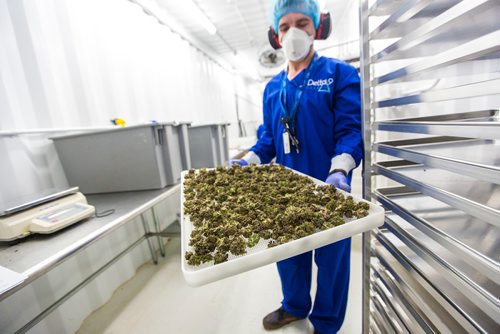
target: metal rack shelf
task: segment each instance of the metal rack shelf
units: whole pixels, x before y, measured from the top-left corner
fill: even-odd
[[[407,187],[379,188],[375,193],[377,200],[394,213],[404,219],[428,237],[452,252],[494,282],[500,285],[500,274],[497,270],[500,266],[500,240],[495,240],[500,231],[500,229],[484,222],[444,203],[426,196]],[[490,243],[484,241],[486,240],[494,240]],[[477,240],[478,235],[483,237]]]
[[[400,82],[413,82],[433,80],[441,80],[449,78],[468,78],[472,76],[482,75],[483,77],[487,74],[490,78],[497,77],[500,70],[500,64],[495,60],[500,58],[500,52],[494,52],[472,59],[467,59],[457,62],[449,64],[444,64],[431,70],[426,70],[417,72],[400,77],[396,80],[387,84],[392,84]],[[376,66],[383,66],[387,64],[396,62],[397,63],[389,67],[386,66],[387,70],[377,74],[377,78],[390,73],[402,68],[401,62],[396,60],[397,61],[385,62],[381,62]],[[421,57],[411,60],[405,60],[406,66],[415,65]]]
[[[500,22],[496,15],[496,11],[500,5],[499,1],[491,0],[484,0],[480,1],[463,1],[431,20],[425,20],[425,22],[416,22],[410,27],[404,26],[397,30],[403,30],[397,35],[405,36],[371,57],[371,63],[382,61],[429,56],[445,51],[458,46],[463,43],[493,32],[500,28]]]
[[[397,120],[391,120],[375,122],[373,126],[375,130],[436,135],[488,139],[500,139],[500,118],[498,110],[488,110],[475,112],[450,114],[431,117],[427,117]]]
[[[444,67],[474,60],[484,59],[485,55],[500,52],[500,32],[498,30],[488,34],[466,43],[463,43],[458,46],[437,54],[390,72],[374,79],[371,84],[375,85],[389,82],[393,83],[411,79],[411,76],[424,74]]]
[[[414,29],[421,25],[423,20],[427,20],[444,12],[461,1],[457,0],[408,0],[406,1],[398,1],[390,3],[386,1],[380,1],[380,4],[375,4],[372,11],[374,15],[385,13],[390,16],[370,33],[370,40],[395,37],[399,37],[403,33],[413,28]],[[405,30],[401,28],[402,25],[407,26]]]
[[[385,226],[363,235],[363,333],[412,332],[482,333],[497,332],[500,327],[500,170],[500,18],[500,2],[496,0],[378,0],[369,8],[369,0],[361,0],[361,66],[363,102],[363,129],[365,149],[363,193],[366,199],[377,201],[386,208]]]
[[[416,254],[391,232],[383,231],[375,234],[375,242],[373,248],[373,254],[377,259],[373,268],[376,273],[392,277],[398,286],[407,292],[407,299],[415,303],[417,311],[420,315],[424,315],[429,318],[429,322],[437,329],[433,332],[465,333],[478,333],[482,332],[493,333],[497,327],[496,323],[474,304],[469,301],[468,297],[463,295],[461,290],[457,289],[440,275],[434,268],[429,266]],[[481,319],[480,323],[474,319]]]
[[[426,315],[415,311],[418,307],[416,303],[410,302],[405,287],[398,283],[394,277],[379,265],[372,265],[372,274],[371,281],[373,285],[377,285],[384,292],[380,294],[388,296],[388,298],[394,305],[394,306],[398,311],[398,316],[400,315],[401,320],[405,323],[406,327],[414,330],[420,326],[426,333],[438,331]]]
[[[481,274],[478,274],[477,270],[468,265],[463,259],[456,257],[453,253],[429,238],[398,215],[389,213],[386,217],[386,228],[406,245],[410,249],[421,258],[425,260],[426,265],[433,267],[436,271],[447,275],[441,275],[444,279],[461,291],[467,296],[470,302],[475,304],[493,319],[500,309],[500,304],[495,295],[498,289],[498,285]]]
[[[414,162],[429,167],[438,168],[457,173],[477,178],[492,183],[500,184],[500,141],[454,138],[449,141],[440,137],[417,139],[402,141],[375,143],[372,148],[378,152]]]
[[[373,171],[414,189],[426,195],[446,203],[495,226],[500,227],[500,186],[487,182],[479,181],[469,177],[433,168],[428,168],[405,161],[398,161],[389,163],[381,162],[373,165]],[[476,195],[474,199],[470,199],[471,195]]]
[[[377,311],[383,319],[386,328],[388,325],[392,330],[393,334],[394,333],[408,334],[409,333],[406,327],[397,316],[393,308],[393,304],[390,303],[382,298],[383,294],[379,293],[376,285],[374,283],[372,290],[372,298],[374,301],[374,305]]]
[[[446,101],[478,97],[482,97],[490,95],[500,95],[500,79],[494,79],[475,83],[467,84],[440,90],[427,91],[412,95],[405,96],[388,99],[386,100],[376,101],[372,103],[372,108],[379,108],[392,107],[412,104],[433,102]],[[500,42],[500,31],[498,37]]]

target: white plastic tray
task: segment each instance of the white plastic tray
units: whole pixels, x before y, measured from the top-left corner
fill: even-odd
[[[186,171],[181,174],[181,251],[182,271],[185,279],[190,286],[199,286],[241,273],[309,251],[375,228],[381,226],[384,221],[384,209],[381,207],[340,190],[344,195],[353,197],[356,202],[362,201],[370,205],[369,215],[363,218],[350,221],[340,226],[335,227],[280,245],[271,248],[267,248],[267,240],[262,240],[254,247],[247,250],[247,254],[236,256],[229,254],[228,261],[215,265],[212,263],[206,263],[196,267],[188,265],[185,259],[185,252],[192,249],[188,244],[193,227],[188,217],[184,215],[184,189],[183,187]],[[326,183],[310,177],[316,184],[323,185]],[[301,175],[305,175],[295,171],[293,171]]]

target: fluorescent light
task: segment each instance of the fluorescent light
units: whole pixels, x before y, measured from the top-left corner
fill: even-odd
[[[186,11],[190,13],[193,17],[193,22],[197,22],[205,28],[209,34],[214,35],[217,30],[215,26],[211,21],[193,0],[179,0],[178,3],[181,6],[185,7]]]
[[[206,29],[209,34],[214,35],[217,30],[214,24],[210,20],[196,4],[191,0],[177,0],[177,6],[182,7],[185,13],[189,13],[192,17],[192,22],[197,22]],[[162,21],[169,25],[172,25],[172,20],[168,17],[164,15],[164,9],[159,6],[157,2],[158,0],[130,0],[130,1],[138,4],[149,11]]]

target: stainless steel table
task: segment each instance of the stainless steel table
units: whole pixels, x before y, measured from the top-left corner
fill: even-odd
[[[117,193],[91,195],[87,196],[89,203],[95,206],[98,212],[114,209],[112,214],[101,218],[95,217],[79,223],[53,234],[45,235],[33,235],[20,241],[0,244],[0,265],[20,273],[25,274],[28,278],[21,284],[7,291],[0,295],[0,302],[17,291],[25,287],[36,279],[83,250],[87,247],[136,217],[140,216],[144,227],[144,236],[135,242],[91,276],[86,279],[83,283],[91,280],[138,244],[146,239],[149,244],[153,260],[157,262],[156,253],[153,249],[151,237],[158,238],[169,235],[160,231],[155,206],[171,196],[178,196],[180,188],[179,184],[159,190]],[[154,219],[155,231],[151,232],[142,215],[151,211]],[[160,252],[164,255],[163,244],[159,242]],[[85,285],[79,285],[77,290],[69,292],[73,294]],[[68,298],[68,294],[58,305]]]

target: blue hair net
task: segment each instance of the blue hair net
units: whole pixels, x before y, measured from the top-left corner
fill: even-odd
[[[276,33],[278,32],[278,28],[280,19],[285,15],[289,13],[301,13],[310,17],[311,17],[316,29],[319,27],[320,21],[320,10],[319,5],[317,0],[274,0],[272,8],[272,19],[273,27]]]

